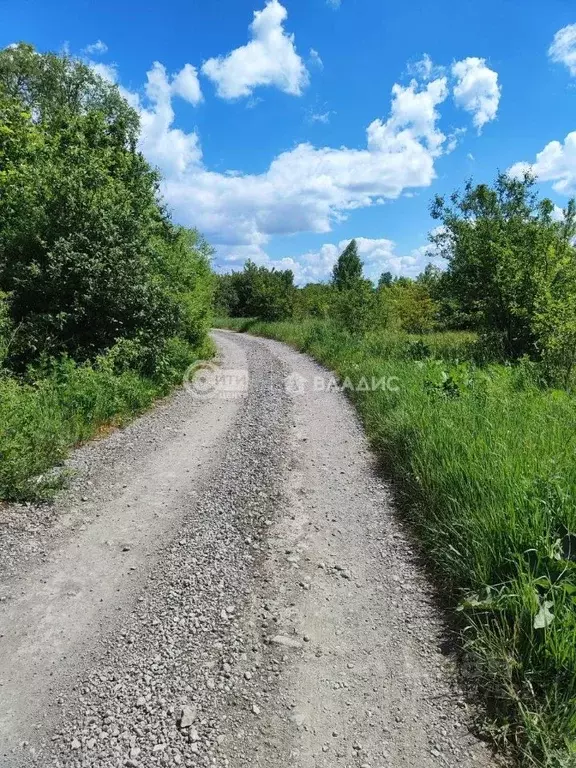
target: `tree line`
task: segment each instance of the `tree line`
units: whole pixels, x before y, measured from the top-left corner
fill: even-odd
[[[70,447],[95,435],[102,425],[117,425],[151,405],[154,399],[182,381],[184,371],[195,359],[211,352],[207,335],[211,322],[214,281],[211,265],[212,249],[198,232],[177,226],[170,219],[159,193],[160,177],[138,150],[139,118],[114,85],[103,80],[89,66],[69,56],[37,52],[27,44],[0,50],[0,499],[45,497],[64,482],[65,475],[53,469],[64,460]]]
[[[156,375],[167,359],[201,343],[209,326],[213,281],[210,264],[211,250],[199,233],[172,224],[159,195],[160,177],[137,149],[139,118],[114,85],[103,80],[89,66],[66,55],[40,54],[27,44],[0,51],[0,272],[1,362],[4,369],[21,376],[32,366],[66,356],[82,364],[114,349],[115,366],[136,368],[145,375]]]
[[[525,357],[542,362],[549,376],[568,382],[576,364],[576,203],[572,199],[561,213],[548,198],[539,198],[534,177],[527,173],[521,180],[500,172],[492,185],[467,183],[462,191],[457,191],[447,199],[437,195],[431,206],[431,215],[439,224],[429,238],[436,254],[447,260],[443,270],[431,263],[414,279],[382,273],[376,285],[365,278],[355,239],[348,244],[337,260],[330,281],[296,288],[292,271],[280,271],[248,262],[243,271],[217,277],[216,312],[234,317],[254,317],[270,321],[310,317],[333,321],[355,335],[383,329],[420,334],[444,330],[469,330],[478,333],[482,343],[495,358],[513,360]]]

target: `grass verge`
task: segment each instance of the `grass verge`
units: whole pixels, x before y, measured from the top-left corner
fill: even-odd
[[[474,683],[485,696],[491,733],[504,747],[512,747],[524,764],[561,768],[576,764],[576,399],[562,391],[539,388],[533,367],[527,363],[515,367],[474,363],[474,339],[468,334],[433,334],[424,338],[378,333],[356,339],[326,322],[276,323],[221,319],[217,325],[278,339],[312,355],[343,379],[397,378],[398,390],[356,391],[351,393],[372,444],[389,471],[400,480],[410,502],[406,513],[457,616],[462,646],[472,664]]]
[[[33,382],[24,382],[5,375],[0,377],[0,499],[17,500],[45,498],[62,485],[64,474],[50,470],[63,462],[72,447],[95,436],[108,426],[120,426],[149,407],[157,398],[165,396],[182,381],[184,371],[196,358],[212,356],[213,346],[208,340],[201,349],[194,349],[182,342],[173,342],[164,357],[161,368],[151,378],[131,369],[119,370],[113,355],[103,356],[94,364],[79,365],[68,358],[55,363]]]

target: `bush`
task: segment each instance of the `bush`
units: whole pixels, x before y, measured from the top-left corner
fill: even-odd
[[[210,265],[211,249],[198,233],[172,225],[158,196],[159,177],[137,150],[138,116],[122,97],[117,88],[99,77],[91,68],[65,55],[41,54],[24,44],[0,51],[0,498],[20,498],[40,495],[61,481],[61,476],[47,471],[64,457],[69,447],[95,434],[101,425],[121,423],[181,381],[183,372],[199,354],[210,353],[207,342],[214,282]]]
[[[430,238],[448,260],[448,269],[442,287],[454,313],[468,317],[478,330],[490,336],[499,335],[507,358],[517,358],[526,354],[545,361],[551,372],[560,371],[565,382],[569,380],[575,362],[576,318],[576,253],[572,242],[576,232],[576,201],[570,201],[560,222],[555,220],[553,203],[548,199],[539,200],[534,188],[536,179],[527,174],[521,181],[500,173],[493,186],[467,184],[463,193],[454,193],[449,204],[441,197],[437,197],[432,207],[432,216],[442,222],[442,227]]]
[[[243,272],[234,272],[228,275],[219,275],[215,301],[216,313],[234,317],[256,317],[270,321],[277,321],[292,317],[296,290],[293,281],[293,274],[290,270],[280,271],[256,265],[249,260],[245,265]]]
[[[179,335],[196,344],[206,332],[210,304],[209,251],[196,233],[188,234],[170,224],[158,200],[158,176],[136,150],[139,118],[113,85],[106,82],[85,65],[69,57],[36,53],[29,45],[0,51],[0,109],[3,125],[0,134],[0,289],[7,294],[9,313],[15,331],[10,350],[10,363],[18,372],[42,356],[70,355],[76,361],[93,360],[121,339],[133,339],[150,350],[161,349],[168,338]]]

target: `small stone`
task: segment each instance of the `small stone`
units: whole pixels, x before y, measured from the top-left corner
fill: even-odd
[[[256,715],[260,715],[261,711],[260,707],[256,704],[254,703],[252,706],[252,712]]]
[[[181,708],[179,721],[179,725],[181,729],[185,729],[191,726],[195,720],[197,715],[197,711],[196,707],[186,705]]]
[[[71,743],[71,749],[73,750],[77,750],[81,748],[81,744],[79,740],[75,738],[74,738]]]
[[[273,644],[282,646],[288,648],[298,649],[302,647],[302,645],[300,641],[296,639],[281,635],[277,635],[271,638],[271,643]]]

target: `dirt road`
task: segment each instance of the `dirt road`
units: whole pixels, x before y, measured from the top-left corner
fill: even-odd
[[[276,768],[367,768],[492,765],[488,749],[469,732],[467,706],[454,680],[450,658],[441,653],[444,636],[430,588],[416,565],[412,548],[395,519],[385,484],[378,476],[353,410],[341,393],[320,391],[328,374],[306,358],[277,343],[215,331],[223,371],[231,371],[212,392],[208,386],[180,392],[126,429],[77,451],[70,463],[78,471],[72,487],[50,508],[6,508],[0,511],[0,764],[8,768],[19,766],[216,766]]]

